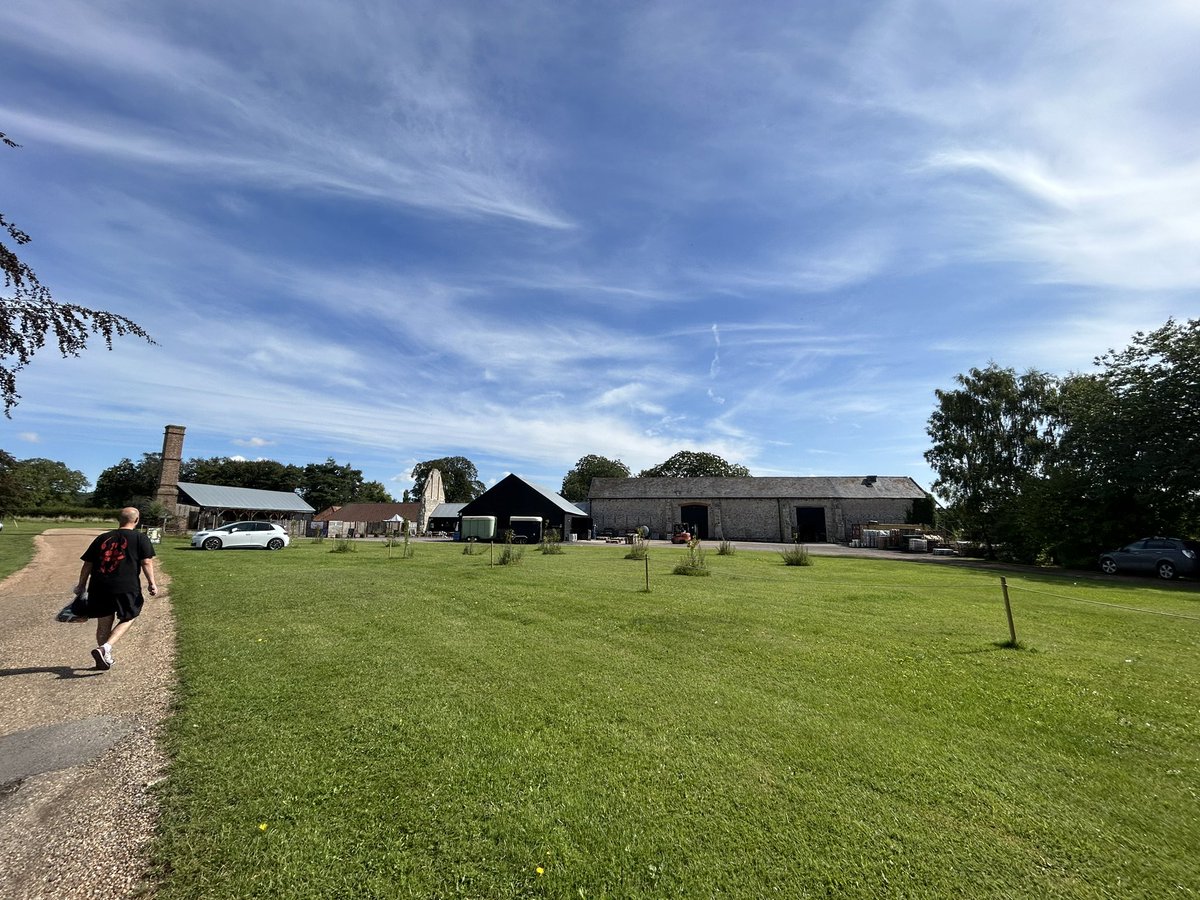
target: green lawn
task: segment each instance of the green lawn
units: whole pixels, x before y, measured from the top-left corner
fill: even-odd
[[[116,527],[114,522],[92,522],[76,521],[64,522],[46,519],[4,519],[3,528],[0,532],[0,580],[24,567],[32,560],[34,553],[34,537],[49,529],[60,528],[77,528]]]
[[[159,897],[559,898],[893,896],[1027,897],[1196,896],[1200,884],[1200,594],[1138,581],[1079,581],[1009,576],[1021,650],[1002,648],[1008,636],[998,578],[986,572],[902,562],[817,558],[811,568],[785,567],[775,553],[708,554],[711,578],[672,576],[683,550],[651,550],[651,592],[644,592],[644,564],[623,559],[625,547],[573,547],[554,557],[529,549],[521,566],[489,567],[487,552],[467,557],[457,545],[418,545],[413,559],[390,558],[378,543],[342,555],[303,541],[283,552],[198,552],[163,544],[179,626],[181,689],[169,728],[172,776],[162,789],[165,825],[156,853],[166,880]]]

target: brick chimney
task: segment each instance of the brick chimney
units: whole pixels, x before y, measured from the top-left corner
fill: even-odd
[[[166,425],[162,453],[159,484],[155,494],[155,500],[161,503],[167,508],[169,516],[176,516],[178,501],[178,486],[182,457],[185,427],[178,425]]]

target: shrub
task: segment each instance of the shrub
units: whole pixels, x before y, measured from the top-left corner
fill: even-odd
[[[393,548],[402,547],[400,558],[407,559],[414,557],[414,549],[411,543],[409,534],[406,530],[402,539],[392,535],[387,537],[384,542],[389,551],[389,558]]]
[[[627,559],[641,560],[646,558],[647,551],[646,541],[640,530],[634,533],[632,548],[627,553],[625,557]]]
[[[732,543],[727,540],[722,540],[719,545],[717,551],[719,556],[733,556],[736,552],[736,548]]]
[[[543,554],[559,554],[563,553],[563,549],[561,541],[561,532],[555,528],[551,528],[544,532],[540,548]]]
[[[325,539],[325,534],[322,532],[317,532],[312,539],[312,544],[322,544]]]
[[[811,566],[812,562],[811,557],[805,545],[798,543],[780,553],[786,566]]]
[[[476,539],[473,537],[467,539],[464,543],[463,552],[462,550],[463,555],[474,555],[476,552]]]
[[[513,544],[514,533],[511,529],[504,532],[505,542],[500,556],[497,560],[497,565],[514,565],[518,564],[522,561],[524,553],[524,548]]]
[[[692,576],[707,576],[711,574],[707,566],[705,550],[702,546],[699,538],[693,538],[688,543],[684,558],[673,570],[674,574]]]
[[[344,553],[355,552],[357,547],[354,541],[346,538],[340,538],[335,541],[335,545],[330,552],[337,553]]]

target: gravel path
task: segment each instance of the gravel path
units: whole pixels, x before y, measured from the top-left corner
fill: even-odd
[[[157,745],[158,729],[169,711],[174,681],[174,622],[169,601],[169,580],[158,566],[159,597],[147,599],[142,615],[114,649],[115,665],[106,673],[94,669],[90,651],[95,645],[95,625],[57,623],[53,615],[68,601],[79,572],[79,556],[100,529],[56,529],[37,537],[35,558],[29,566],[0,583],[0,604],[5,626],[0,632],[0,841],[0,898],[19,900],[144,897],[154,893],[148,878],[148,846],[155,832],[157,810],[151,787],[162,778],[167,760]]]

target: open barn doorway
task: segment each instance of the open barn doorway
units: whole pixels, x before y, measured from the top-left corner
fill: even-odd
[[[796,507],[796,541],[800,543],[822,543],[827,541],[825,507]]]
[[[695,504],[682,506],[680,511],[681,521],[687,525],[690,532],[694,537],[698,537],[702,540],[709,540],[708,506]]]

